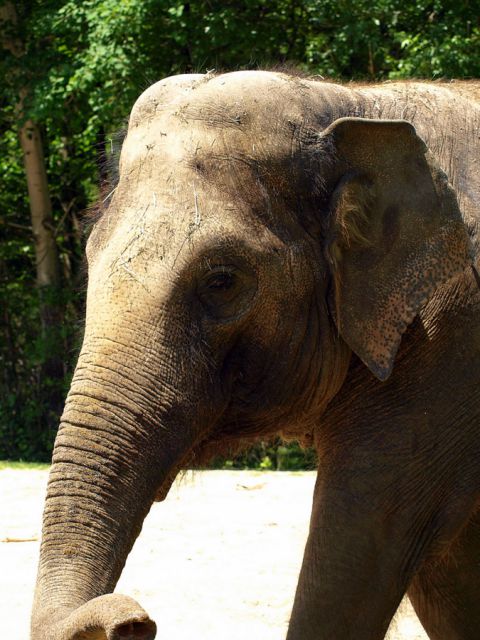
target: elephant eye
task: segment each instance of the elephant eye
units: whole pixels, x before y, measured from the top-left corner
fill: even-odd
[[[233,272],[225,271],[220,271],[222,272],[214,273],[208,277],[207,283],[207,287],[211,290],[224,291],[231,289],[235,284],[235,275]]]
[[[235,318],[242,314],[256,293],[256,279],[254,273],[249,270],[240,269],[234,265],[220,265],[209,269],[204,275],[199,282],[197,291],[200,301],[210,317],[220,320],[227,321]]]

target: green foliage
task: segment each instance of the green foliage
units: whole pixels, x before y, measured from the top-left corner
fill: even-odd
[[[38,291],[25,280],[20,277],[15,280],[0,279],[0,297],[4,301],[2,322],[0,326],[1,345],[0,350],[0,364],[3,374],[0,384],[2,399],[0,406],[0,456],[15,459],[49,460],[62,402],[67,390],[74,361],[74,338],[76,313],[68,313],[70,306],[63,300],[58,302],[65,308],[64,323],[46,334],[38,330],[41,323]],[[55,353],[59,354],[63,376],[55,376],[42,365]]]
[[[112,158],[116,153],[115,130],[124,126],[134,100],[150,83],[170,74],[197,71],[250,68],[290,61],[309,72],[327,77],[366,79],[476,77],[480,76],[480,9],[479,0],[358,0],[354,3],[343,0],[201,0],[192,3],[169,0],[22,0],[14,1],[19,21],[6,32],[20,41],[24,54],[18,58],[3,49],[0,58],[2,85],[0,89],[0,297],[0,456],[47,459],[50,451],[53,429],[58,417],[57,396],[67,388],[79,338],[76,324],[82,310],[82,212],[96,199],[106,193],[115,172]],[[63,272],[63,293],[57,302],[63,321],[54,336],[43,333],[38,293],[35,288],[34,259],[27,194],[17,133],[20,124],[15,110],[21,92],[25,92],[25,114],[42,127],[55,231]],[[229,463],[232,467],[293,468],[309,463],[296,444],[286,448],[279,444],[255,447],[250,453]],[[61,355],[65,372],[60,383],[43,370],[46,354]]]
[[[24,470],[47,471],[51,465],[44,463],[33,462],[15,461],[10,461],[8,460],[4,461],[0,460],[0,471],[8,469],[19,470]]]
[[[247,451],[232,459],[225,460],[221,458],[214,460],[211,465],[211,468],[233,469],[237,470],[248,469],[285,471],[306,470],[315,469],[317,465],[316,455],[314,449],[303,449],[297,442],[283,443],[280,439],[276,439],[272,442],[268,443],[262,442],[250,447]]]
[[[478,1],[424,0],[417,2],[393,0],[358,1],[354,3],[344,1],[319,0],[306,3],[309,18],[309,31],[305,39],[305,61],[309,68],[316,68],[322,75],[348,78],[391,79],[412,77],[431,79],[442,77],[448,78],[475,77],[480,76],[480,6]]]

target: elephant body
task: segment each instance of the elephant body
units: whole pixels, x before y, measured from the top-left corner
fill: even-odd
[[[55,445],[44,517],[42,546],[32,624],[32,640],[154,638],[156,626],[132,599],[111,593],[152,501],[164,498],[179,469],[278,434],[315,445],[320,460],[309,533],[287,640],[381,640],[403,595],[407,592],[430,638],[437,640],[474,640],[480,628],[480,514],[480,288],[479,233],[480,211],[480,111],[475,83],[434,84],[338,85],[284,74],[258,71],[171,77],[152,86],[134,104],[120,162],[119,183],[87,242],[89,273],[85,337]]]

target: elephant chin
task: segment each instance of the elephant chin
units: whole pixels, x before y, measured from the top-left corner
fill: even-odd
[[[161,483],[158,487],[155,494],[154,502],[161,502],[165,500],[169,492],[172,485],[180,472],[190,468],[194,468],[196,456],[193,450],[189,450],[168,472]]]
[[[177,467],[169,473],[164,480],[157,490],[154,499],[155,502],[161,502],[165,500],[172,485],[175,480],[177,475],[180,470],[180,467]]]
[[[130,597],[118,594],[108,594],[100,596],[89,601],[70,613],[66,618],[52,625],[52,620],[46,621],[46,616],[40,621],[32,621],[32,640],[153,640],[156,635],[156,625],[138,603]],[[36,629],[43,629],[38,633]]]

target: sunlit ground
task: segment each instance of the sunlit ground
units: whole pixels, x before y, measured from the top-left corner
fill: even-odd
[[[166,501],[153,506],[116,590],[134,596],[157,622],[159,639],[180,640],[245,640],[284,640],[307,531],[314,480],[314,473],[239,472],[213,471],[189,474],[174,485]],[[41,517],[47,472],[41,469],[27,470],[1,465],[0,473],[0,614],[2,621],[2,637],[28,640],[29,619],[38,553]],[[426,636],[408,603],[404,603],[391,626],[390,640],[426,640]]]

